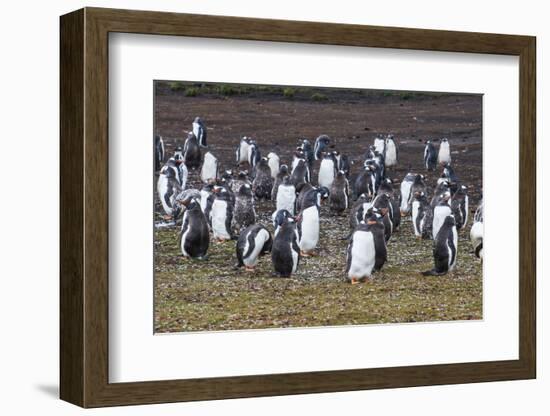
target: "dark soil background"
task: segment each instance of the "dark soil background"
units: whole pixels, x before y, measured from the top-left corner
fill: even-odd
[[[155,229],[155,331],[162,332],[316,326],[377,323],[477,319],[482,318],[482,267],[472,252],[468,237],[472,218],[465,230],[459,232],[459,255],[456,270],[444,277],[423,277],[419,273],[432,267],[432,241],[415,239],[410,218],[403,219],[401,227],[388,243],[388,262],[369,284],[352,286],[344,282],[345,254],[346,242],[339,239],[348,232],[348,216],[334,217],[323,206],[321,217],[321,236],[317,257],[302,259],[297,274],[290,279],[271,278],[270,256],[261,258],[255,275],[235,269],[235,242],[211,245],[208,262],[184,260],[177,244],[179,228]],[[399,145],[399,164],[387,173],[396,183],[396,190],[409,168],[427,175],[427,187],[433,188],[440,172],[428,173],[423,168],[424,140],[447,137],[451,145],[453,166],[461,182],[469,187],[471,213],[475,212],[482,190],[482,95],[265,86],[171,82],[155,82],[155,133],[163,136],[168,156],[183,142],[195,116],[200,116],[207,126],[209,150],[219,159],[223,170],[235,168],[234,153],[241,137],[245,135],[256,138],[263,156],[274,150],[281,158],[281,162],[290,165],[293,151],[299,138],[308,138],[312,143],[319,134],[328,134],[335,148],[353,160],[351,184],[362,163],[362,156],[377,134],[393,133]],[[261,222],[271,229],[270,218],[275,202],[269,201],[256,205]],[[201,188],[197,172],[191,172],[187,186]],[[155,221],[161,220],[162,211],[155,193]],[[317,183],[318,162],[314,165],[312,180]]]

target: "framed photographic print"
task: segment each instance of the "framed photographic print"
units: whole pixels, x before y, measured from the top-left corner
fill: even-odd
[[[296,394],[535,378],[536,374],[535,293],[536,196],[535,177],[535,41],[534,37],[88,8],[61,17],[61,399],[86,407]]]

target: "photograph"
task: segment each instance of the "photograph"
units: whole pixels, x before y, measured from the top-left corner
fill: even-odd
[[[469,93],[343,88],[308,86],[241,84],[180,80],[155,80],[153,109],[152,212],[154,271],[154,333],[164,333],[345,326],[354,325],[483,320],[483,94]]]

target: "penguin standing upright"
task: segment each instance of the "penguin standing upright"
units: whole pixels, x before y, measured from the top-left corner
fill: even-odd
[[[229,240],[233,238],[232,229],[232,222],[234,206],[231,195],[226,188],[220,187],[215,187],[211,199],[211,207],[208,202],[206,210],[209,216],[209,222],[212,228],[214,238],[219,241]]]
[[[334,180],[336,173],[336,161],[334,155],[331,153],[325,153],[322,159],[319,170],[318,178],[318,182],[319,186],[323,186],[330,189]]]
[[[327,135],[323,134],[323,135],[318,136],[315,142],[314,149],[314,158],[315,160],[319,160],[323,157],[323,153],[329,144],[330,142],[330,137]]]
[[[330,190],[329,203],[330,208],[331,212],[341,215],[349,206],[349,184],[345,173],[343,170],[339,170],[333,182]]]
[[[483,261],[483,237],[484,233],[483,214],[483,201],[481,201],[474,215],[474,222],[471,228],[470,233],[470,238],[475,255]]]
[[[457,259],[457,251],[458,235],[455,220],[452,215],[447,215],[444,220],[434,239],[434,247],[433,251],[434,261],[434,268],[428,271],[421,273],[426,276],[433,275],[443,275],[454,269]]]
[[[356,201],[350,210],[349,218],[350,232],[351,232],[346,239],[350,237],[352,233],[361,221],[363,221],[367,212],[372,206],[372,197],[368,196],[365,194],[361,194]]]
[[[161,136],[156,134],[155,139],[155,171],[159,171],[164,161],[165,155],[165,151],[164,142]]]
[[[204,160],[202,165],[201,172],[200,176],[203,183],[207,183],[211,181],[216,181],[218,174],[218,159],[210,152],[206,152],[204,156]]]
[[[196,117],[193,122],[192,127],[193,134],[195,135],[197,139],[200,146],[206,148],[207,146],[207,130],[203,122],[200,117]]]
[[[289,177],[290,179],[288,168],[289,167],[285,164],[281,165],[280,164],[279,171],[275,178],[272,190],[271,200],[277,201],[277,194],[279,185],[283,182],[284,177]]]
[[[431,141],[432,140],[427,140],[426,143],[424,150],[424,165],[427,171],[433,171],[436,169],[437,163],[437,152],[435,147]]]
[[[189,170],[195,170],[200,167],[201,163],[201,152],[199,144],[196,137],[193,132],[189,132],[184,147],[183,152],[185,164]]]
[[[445,196],[447,192],[450,192],[450,184],[448,180],[444,178],[440,178],[434,190],[433,196],[431,200],[430,204],[433,210],[437,205],[438,205],[441,199]]]
[[[201,209],[204,213],[205,212],[208,199],[212,193],[214,187],[214,183],[210,183],[205,185],[204,185],[200,191],[200,203]]]
[[[397,195],[393,187],[393,181],[389,178],[385,178],[382,182],[377,192],[378,195],[382,194],[386,194],[389,199],[390,203],[390,216],[393,223],[393,230],[397,230],[401,223],[400,206],[399,195]]]
[[[309,169],[305,160],[301,158],[292,172],[291,177],[291,181],[297,189],[301,184],[310,183],[310,176]]]
[[[300,144],[298,147],[303,153],[305,159],[309,169],[311,170],[313,165],[314,155],[313,147],[312,146],[308,139],[302,139]]]
[[[445,194],[441,195],[438,203],[435,207],[433,216],[432,237],[435,240],[440,229],[444,222],[446,217],[452,215],[452,211],[449,202],[451,194],[448,190]],[[456,224],[453,217],[453,222],[456,226]]]
[[[296,207],[295,212],[300,212],[303,204],[304,199],[307,194],[309,190],[315,189],[315,187],[309,183],[302,183],[295,187],[297,195],[296,200]]]
[[[171,160],[174,160],[177,168],[177,179],[182,189],[185,189],[187,181],[188,175],[188,171],[184,161],[185,160],[182,147],[178,145],[175,149],[174,154]]]
[[[461,184],[453,195],[451,201],[451,209],[455,219],[457,229],[460,230],[464,228],[467,224],[468,220],[469,206],[469,198],[467,192],[467,187]]]
[[[386,167],[391,167],[397,165],[398,159],[398,148],[394,138],[392,135],[388,135],[385,140],[385,150],[384,159]]]
[[[386,244],[384,236],[384,227],[382,223],[380,214],[371,209],[366,216],[364,221],[360,222],[352,234],[347,248],[346,265],[346,269],[347,279],[353,284],[363,282],[370,278],[373,272],[380,270],[386,261],[387,257],[387,253]]]
[[[374,173],[371,167],[368,165],[356,176],[354,184],[354,199],[356,200],[360,195],[365,194],[373,199],[376,191],[376,178]]]
[[[271,256],[274,269],[276,274],[282,277],[290,277],[291,274],[296,272],[297,270],[300,258],[300,249],[298,245],[298,236],[296,230],[296,223],[292,217],[286,217],[278,228],[278,230],[273,242]]]
[[[260,150],[255,140],[250,140],[249,142],[248,153],[248,162],[250,166],[252,176],[255,177],[255,173],[256,175],[255,169],[257,165],[261,160],[262,159]]]
[[[253,272],[259,257],[271,251],[273,241],[270,233],[265,227],[259,224],[255,224],[249,226],[240,233],[236,246],[237,267],[245,266],[245,271]]]
[[[280,160],[279,156],[275,153],[274,152],[270,152],[267,157],[269,166],[271,171],[271,175],[274,180],[275,180],[280,169]]]
[[[337,162],[337,170],[342,171],[343,171],[347,179],[348,178],[349,178],[351,167],[351,163],[347,155],[340,154],[340,156]]]
[[[385,241],[387,242],[390,240],[394,230],[394,222],[392,219],[392,207],[390,199],[386,194],[383,193],[376,196],[372,203],[372,207],[376,209],[381,215],[381,221],[384,226],[385,235],[384,233]]]
[[[384,138],[380,136],[376,136],[374,140],[374,148],[375,152],[377,152],[382,155],[384,155],[386,150],[386,143]]]
[[[438,163],[441,165],[447,164],[451,165],[451,158],[450,145],[447,138],[442,138],[441,141],[439,148],[438,157]]]
[[[239,171],[236,178],[232,178],[230,183],[229,185],[233,193],[237,194],[242,186],[247,184],[251,186],[252,186],[252,182],[250,180],[248,176],[248,171],[244,170],[246,171]]]
[[[287,210],[293,216],[295,211],[296,193],[296,188],[291,182],[289,177],[285,176],[282,183],[280,184],[277,192],[276,207],[276,211],[283,210]]]
[[[250,138],[243,136],[241,139],[239,144],[236,150],[236,161],[237,165],[240,165],[241,163],[248,162],[249,149],[250,145]]]
[[[412,202],[416,193],[426,193],[426,186],[424,181],[425,177],[424,175],[418,174],[415,177],[413,182],[411,186],[408,205],[412,207]]]
[[[181,202],[186,208],[183,217],[182,225],[179,239],[179,243],[183,256],[192,258],[205,259],[209,246],[210,237],[207,222],[204,214],[201,209],[200,204],[196,199],[192,198]]]
[[[433,221],[433,211],[424,192],[416,192],[413,197],[412,206],[412,219],[413,229],[415,236],[425,239],[432,239],[432,233],[431,229]]]
[[[255,196],[259,199],[270,199],[273,185],[273,180],[267,158],[263,157],[257,164],[255,167],[255,175],[252,186]]]
[[[401,183],[400,187],[401,197],[401,203],[400,207],[401,215],[405,216],[409,214],[411,210],[410,199],[411,193],[411,189],[417,175],[409,171]]]
[[[239,231],[255,223],[256,221],[256,214],[254,204],[254,199],[251,186],[248,184],[244,184],[236,194],[235,206],[233,216],[233,227]]]
[[[175,218],[179,212],[176,205],[174,203],[176,197],[182,190],[177,177],[178,175],[178,169],[175,161],[171,158],[160,171],[157,183],[157,191],[159,199],[161,203],[167,219]]]
[[[293,155],[293,159],[291,164],[290,173],[293,173],[301,159],[305,162],[308,169],[312,169],[311,168],[307,162],[305,154],[301,147],[297,147]]]
[[[283,210],[276,211],[273,216],[274,235],[275,237],[280,229],[280,228],[288,218],[293,218],[289,211],[283,209]]]
[[[322,189],[316,188],[307,192],[302,203],[301,211],[299,214],[297,224],[298,228],[299,244],[302,256],[307,256],[312,255],[317,246],[319,239],[319,235],[320,221],[319,217]]]

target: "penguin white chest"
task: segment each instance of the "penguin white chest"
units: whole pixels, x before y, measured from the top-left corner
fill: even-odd
[[[182,254],[187,257],[189,257],[189,255],[185,249],[185,244],[187,236],[189,233],[190,229],[189,225],[184,231],[182,228],[182,234],[180,242]],[[183,224],[187,223],[188,218],[188,214],[186,211],[183,217]]]
[[[397,152],[395,143],[391,140],[387,143],[386,149],[385,164],[387,166],[392,166],[396,165],[397,161]]]
[[[158,195],[164,210],[168,215],[172,215],[172,206],[167,200],[166,196],[168,192],[169,182],[167,176],[163,174],[160,174],[157,183],[157,189]]]
[[[214,157],[209,154],[208,153],[205,157],[203,165],[201,171],[201,180],[206,183],[210,180],[215,180],[217,175],[217,161]]]
[[[375,260],[376,254],[373,235],[371,232],[363,231],[357,231],[353,234],[352,243],[352,247],[349,253],[351,257],[349,261],[350,266],[348,272],[348,278],[357,278],[370,277],[375,264]]]
[[[449,246],[449,271],[453,270],[456,264],[457,258],[457,251],[458,235],[457,230],[455,226],[453,226],[452,229],[452,239],[454,247],[451,249]]]
[[[306,209],[302,212],[301,237],[299,242],[299,246],[302,251],[310,251],[315,249],[317,245],[319,238],[319,215],[318,210],[316,206],[313,206]]]
[[[383,153],[384,151],[384,146],[385,144],[383,139],[375,139],[374,144],[375,150],[380,153]]]
[[[294,210],[296,195],[294,186],[288,186],[283,184],[278,187],[276,206],[276,211],[283,209],[289,211],[291,215],[294,215]]]
[[[227,212],[227,202],[220,200],[215,200],[212,205],[211,216],[213,233],[215,238],[230,239],[229,231],[226,226]]]
[[[200,206],[203,213],[204,213],[206,208],[207,202],[207,200],[210,194],[209,192],[202,190],[200,192]]]
[[[265,243],[269,237],[268,232],[262,228],[257,234],[254,239],[254,247],[248,256],[244,257],[243,260],[244,265],[248,267],[252,267],[256,266],[258,259],[260,253]],[[243,253],[248,253],[250,249],[248,240],[248,238],[244,248]]]
[[[442,142],[439,149],[438,158],[438,162],[441,164],[446,163],[450,163],[451,161],[450,151],[450,147],[448,142]]]
[[[294,157],[291,165],[291,171],[292,173],[297,166],[300,160],[303,160],[299,158],[298,159],[295,155]]]
[[[418,213],[419,215],[420,202],[415,200],[412,204],[412,220],[413,224],[414,232],[416,236],[421,236],[421,229],[420,231],[417,225]]]
[[[270,169],[272,178],[275,180],[279,171],[279,160],[278,156],[274,155],[271,155],[268,159],[268,165]]]
[[[403,181],[400,188],[401,194],[401,204],[400,209],[402,214],[406,214],[408,213],[410,209],[409,200],[412,186],[412,182],[410,181]]]
[[[436,206],[434,210],[433,224],[432,231],[432,236],[435,240],[439,231],[445,220],[447,216],[451,215],[451,208],[446,205],[441,206]]]
[[[237,162],[240,163],[248,161],[249,149],[249,144],[244,141],[242,141],[237,151]]]
[[[323,159],[320,166],[319,173],[319,179],[318,181],[320,186],[324,186],[330,189],[334,180],[335,176],[335,170],[334,161],[330,159]]]
[[[193,133],[200,141],[201,133],[201,128],[199,123],[193,122]]]

